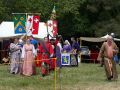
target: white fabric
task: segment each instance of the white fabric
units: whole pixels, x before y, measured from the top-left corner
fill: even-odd
[[[116,41],[120,41],[120,39],[116,38],[113,39]]]
[[[22,49],[22,53],[21,58],[23,59],[25,55],[25,44]],[[32,51],[35,57],[36,54],[36,51],[33,45]]]
[[[32,31],[31,31],[33,24],[33,15],[29,16],[31,15],[28,15],[26,26],[27,34],[28,36],[32,35]],[[31,22],[30,20],[31,18]]]
[[[69,46],[70,44],[71,43],[67,40],[65,40],[65,44],[66,42]]]
[[[102,42],[106,40],[105,38],[100,38],[88,37],[80,37],[80,40],[91,42]]]
[[[108,34],[102,37],[100,38],[108,38],[110,36]]]
[[[24,34],[16,34],[14,33],[14,22],[3,22],[0,24],[0,39],[2,40],[3,38],[10,38],[11,37],[19,36]],[[35,37],[35,38],[43,38],[47,36],[47,27],[46,24],[44,22],[41,22],[39,23],[39,31],[38,31],[38,35],[33,35],[33,37]],[[25,35],[25,34],[24,35]]]
[[[53,21],[52,20],[48,20],[47,24],[48,28],[48,32],[53,38],[53,31],[52,33],[53,29]]]
[[[34,44],[32,50],[35,58],[36,54],[37,56],[36,48],[35,50]]]
[[[23,59],[25,54],[25,47],[23,45],[22,52],[21,58]]]
[[[2,22],[0,25],[0,38],[11,37],[17,36],[22,34],[15,34],[14,29],[14,23],[12,22]]]
[[[109,36],[108,34],[102,37],[95,37],[97,38],[93,37],[80,37],[80,40],[91,42],[102,42],[106,41]],[[120,41],[120,39],[116,38],[114,38],[114,41]]]
[[[60,49],[60,51],[61,53],[63,49],[62,48],[61,42],[60,44],[58,41],[57,45]]]

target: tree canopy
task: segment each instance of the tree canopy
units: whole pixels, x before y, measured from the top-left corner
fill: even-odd
[[[120,0],[0,0],[0,21],[8,21],[12,20],[12,13],[15,12],[24,13],[28,12],[27,13],[31,12],[34,13],[38,12],[41,13],[40,18],[41,16],[41,21],[45,22],[48,20],[49,20],[54,5],[56,6],[57,18],[59,25],[59,34],[63,35],[63,37],[67,37],[76,36],[76,37],[83,36],[102,36],[108,33],[108,34],[113,32],[114,33],[119,37],[120,37],[120,31],[119,33],[120,25]]]

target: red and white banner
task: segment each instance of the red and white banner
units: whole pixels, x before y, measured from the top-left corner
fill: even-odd
[[[56,36],[56,35],[58,32],[58,27],[57,20],[49,20],[47,23],[48,28],[48,32],[52,37]]]
[[[40,20],[40,16],[34,15],[35,16],[31,15],[32,16],[28,15],[27,21],[26,25],[27,35],[38,34],[39,24]]]

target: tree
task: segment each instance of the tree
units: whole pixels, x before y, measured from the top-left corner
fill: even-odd
[[[119,27],[120,21],[120,1],[118,0],[0,0],[0,19],[1,21],[6,20],[12,20],[12,13],[15,12],[22,12],[24,13],[29,12],[33,12],[31,13],[37,12],[41,13],[40,17],[42,22],[45,22],[50,19],[50,15],[55,4],[56,8],[57,14],[57,18],[59,25],[59,34],[63,35],[63,37],[68,37],[75,36],[79,37],[80,36],[100,36],[104,35],[108,33],[114,32],[117,36],[120,36],[119,30],[120,26]]]
[[[90,28],[93,30],[94,30],[96,36],[100,36],[104,35],[108,33],[108,34],[114,32],[117,36],[120,35],[119,31],[120,17],[119,18],[120,12],[119,13],[120,9],[120,1],[118,0],[88,0],[86,4],[86,11],[87,9],[89,13],[86,15],[90,15],[87,18],[90,20],[91,26]]]

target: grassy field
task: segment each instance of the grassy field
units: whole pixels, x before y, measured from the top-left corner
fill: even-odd
[[[112,81],[110,82],[106,80],[105,72],[104,71],[103,67],[99,67],[99,65],[97,64],[80,64],[79,67],[65,67],[61,69],[61,75],[60,73],[59,75],[60,71],[57,71],[57,83],[56,90],[120,90],[120,79],[119,77],[118,81]],[[38,68],[37,70],[37,75],[29,77],[18,75],[13,75],[8,72],[8,66],[6,65],[0,65],[0,90],[54,90],[54,73],[53,71],[50,75],[43,78],[40,73],[39,70]],[[117,68],[119,76],[120,78],[120,66],[117,65]]]

